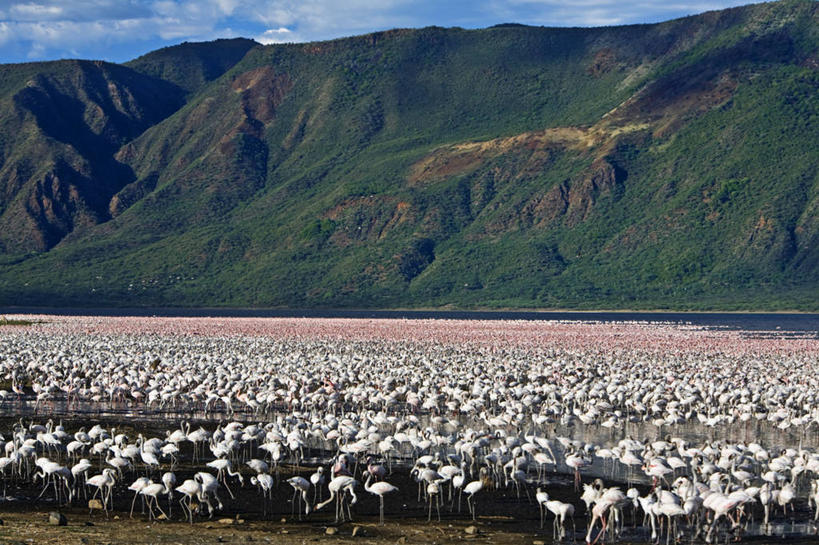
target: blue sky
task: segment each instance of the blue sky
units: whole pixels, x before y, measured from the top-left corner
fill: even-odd
[[[64,58],[99,59],[122,62],[161,47],[187,41],[201,41],[240,36],[252,38],[263,43],[299,42],[328,39],[399,27],[454,26],[477,28],[507,22],[551,26],[594,26],[654,22],[749,3],[735,0],[580,0],[569,2],[553,0],[151,0],[0,0],[0,63],[50,60]]]

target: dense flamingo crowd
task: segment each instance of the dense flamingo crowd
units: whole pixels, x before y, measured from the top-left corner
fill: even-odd
[[[177,490],[187,498],[187,518],[193,522],[193,497],[212,511],[222,504],[215,492],[251,468],[253,486],[268,490],[276,484],[269,477],[282,460],[304,464],[303,449],[317,449],[332,456],[326,476],[337,519],[352,515],[349,503],[361,479],[367,492],[380,496],[382,521],[392,463],[407,464],[431,515],[443,497],[465,494],[472,517],[478,516],[473,499],[501,483],[527,493],[537,487],[536,503],[555,515],[555,537],[565,538],[565,523],[582,503],[551,500],[545,485],[546,470],[574,473],[579,490],[583,471],[618,468],[628,481],[650,480],[651,490],[607,488],[599,480],[585,484],[582,500],[591,517],[585,538],[590,542],[622,531],[625,508],[642,509],[655,537],[664,516],[667,541],[686,531],[711,541],[720,530],[737,531],[758,505],[767,526],[776,506],[787,508],[798,498],[814,501],[819,485],[819,455],[810,450],[819,420],[819,340],[806,336],[765,335],[671,324],[440,320],[42,317],[32,327],[0,327],[0,376],[7,386],[0,394],[5,413],[32,407],[42,413],[122,409],[142,415],[198,411],[215,426],[169,430],[165,438],[117,438],[101,429],[87,439],[20,424],[13,430],[0,465],[24,479],[34,474],[27,457],[36,457],[46,483],[53,483],[56,499],[75,500],[80,481],[72,466],[95,456],[111,466],[93,482],[107,507],[111,492],[123,478],[123,469],[142,463],[148,471],[176,463],[178,455],[208,466],[177,488],[174,482],[143,482],[154,499]],[[308,513],[312,509],[306,491],[322,483],[293,476],[294,506],[301,493]],[[752,430],[768,430],[775,445],[746,435]],[[746,441],[729,441],[733,430],[745,427]],[[215,422],[226,417],[236,420],[229,427]],[[583,430],[596,432],[591,442]]]

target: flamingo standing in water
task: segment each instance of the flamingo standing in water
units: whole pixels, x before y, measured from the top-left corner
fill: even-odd
[[[132,500],[131,509],[129,514],[129,518],[133,518],[133,512],[135,504],[137,497],[142,489],[149,484],[151,484],[151,480],[146,477],[139,477],[127,488],[135,493]],[[143,497],[143,507],[144,505],[144,495]],[[142,510],[143,514],[144,514],[144,509]]]
[[[487,472],[485,467],[480,469],[479,479],[469,483],[464,487],[463,492],[469,495],[467,499],[468,505],[474,522],[476,519],[476,511],[474,501],[474,495],[483,489],[485,485],[485,481],[487,478]]]
[[[169,491],[164,484],[156,483],[151,482],[151,483],[139,490],[139,494],[140,494],[147,498],[146,502],[149,510],[149,520],[155,520],[156,518],[153,511],[151,501],[152,499],[157,508],[164,517],[169,518],[160,507],[158,501],[158,496],[169,492]]]
[[[323,502],[316,505],[314,509],[316,511],[320,510],[321,508],[336,499],[336,523],[340,518],[344,520],[344,497],[348,491],[352,497],[346,508],[350,519],[352,518],[350,508],[352,504],[356,503],[357,499],[355,492],[355,486],[357,482],[353,477],[345,475],[341,475],[332,479],[328,486],[330,493],[329,498]]]
[[[310,477],[310,481],[314,488],[314,492],[313,503],[317,502],[316,501],[316,497],[317,493],[319,494],[318,499],[321,500],[321,489],[323,486],[326,479],[324,473],[324,467],[319,465],[315,472]]]
[[[544,515],[545,503],[549,501],[548,493],[542,490],[540,486],[536,490],[536,500],[538,504],[540,517],[540,528],[543,528],[544,520]]]
[[[176,491],[181,493],[184,497],[180,498],[180,504],[187,513],[191,526],[193,522],[193,510],[192,512],[193,496],[201,496],[202,488],[200,483],[193,479],[186,479],[180,486],[175,489]],[[187,497],[187,506],[184,502]]]
[[[573,541],[576,531],[574,517],[575,508],[573,504],[559,501],[560,500],[549,500],[545,502],[545,508],[555,515],[553,525],[553,539],[562,540],[565,536],[565,524],[567,516],[572,520],[573,530]]]
[[[169,471],[162,474],[161,479],[166,489],[169,505],[168,518],[170,518],[172,514],[172,508],[173,492],[176,486],[177,481],[176,477],[174,473]]]
[[[384,525],[384,495],[398,490],[398,488],[385,481],[380,481],[370,485],[372,475],[370,474],[365,482],[364,487],[366,491],[379,497],[380,509],[379,508],[380,518],[379,525]]]
[[[574,487],[575,491],[579,490],[581,481],[580,471],[591,465],[591,461],[585,457],[579,452],[573,452],[566,456],[565,462],[567,466],[574,470]]]
[[[305,515],[309,515],[310,509],[307,497],[308,491],[311,485],[309,481],[303,477],[299,476],[295,476],[286,480],[293,487],[294,491],[293,496],[291,501],[294,512],[298,510],[298,517],[301,521],[300,501],[298,498],[299,493],[301,493],[301,497],[305,504]]]
[[[106,514],[106,518],[108,515],[108,506],[111,495],[111,491],[116,481],[114,476],[115,470],[111,468],[105,468],[102,473],[87,479],[86,485],[96,487],[97,489],[92,499],[96,498],[96,495],[101,493],[103,508]]]

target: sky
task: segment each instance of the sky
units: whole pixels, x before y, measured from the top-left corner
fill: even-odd
[[[220,38],[247,37],[266,44],[323,40],[395,28],[415,28],[433,25],[448,27],[479,28],[505,23],[551,26],[597,26],[655,22],[745,4],[751,0],[578,0],[574,1],[546,0],[0,0],[0,63],[40,61],[67,58],[99,59],[114,62],[124,62],[156,49],[186,41],[207,41]]]

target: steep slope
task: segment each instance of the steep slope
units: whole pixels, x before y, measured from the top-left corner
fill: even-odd
[[[136,71],[174,84],[190,93],[196,92],[208,83],[218,78],[243,58],[248,51],[259,44],[251,39],[238,38],[217,40],[212,42],[186,42],[180,45],[163,48],[144,55],[124,64]]]
[[[478,306],[744,308],[819,308],[819,222],[819,159],[814,142],[819,141],[819,43],[816,2],[799,1],[747,6],[658,24],[598,29],[551,29],[505,26],[476,31],[434,28],[393,31],[322,43],[255,47],[210,84],[196,83],[186,105],[123,145],[112,160],[132,175],[114,192],[103,193],[111,219],[71,235],[55,248],[0,271],[0,297],[7,302],[56,301],[119,304],[210,304],[316,306]],[[175,73],[168,64],[152,75]]]
[[[223,74],[257,44],[251,40],[237,39],[203,43],[188,43],[155,51],[122,66],[93,61],[67,61],[0,66],[0,196],[0,250],[11,256],[48,250],[72,232],[107,221],[136,198],[132,191],[110,199],[124,187],[134,181],[132,169],[113,158],[118,149],[180,108],[186,95],[197,90]]]
[[[118,65],[88,61],[62,61],[51,63],[0,66],[0,146],[0,249],[9,254],[47,250],[75,229],[97,224],[109,219],[108,206],[111,196],[134,177],[129,168],[113,159],[113,154],[123,144],[178,109],[182,103],[182,91],[172,84],[143,75]]]

